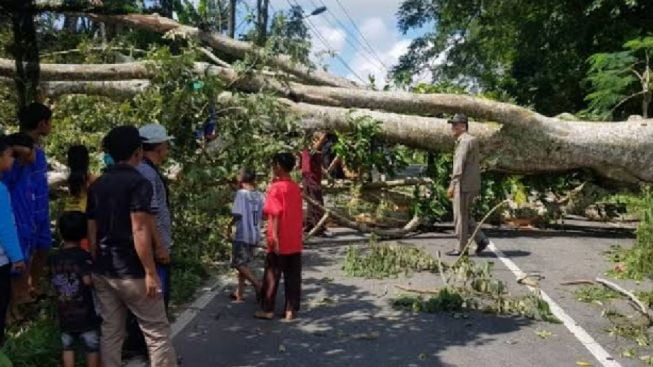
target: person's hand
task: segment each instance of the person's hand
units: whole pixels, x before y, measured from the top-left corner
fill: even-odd
[[[151,298],[155,297],[159,294],[161,293],[160,282],[159,278],[157,274],[147,274],[146,272],[145,279],[146,295]]]
[[[157,246],[155,249],[155,261],[160,264],[165,265],[170,263],[170,254],[168,249],[164,246]]]
[[[447,191],[447,196],[450,200],[451,199],[454,197],[454,190],[453,186],[450,186]]]
[[[17,261],[19,262],[14,262],[12,265],[12,269],[15,273],[19,273],[19,274],[23,273],[26,269],[26,265],[24,261]]]

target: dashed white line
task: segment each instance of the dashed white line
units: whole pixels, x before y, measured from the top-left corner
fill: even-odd
[[[549,304],[551,311],[563,324],[581,343],[594,357],[603,367],[622,367],[620,363],[615,360],[605,349],[553,300],[544,290],[527,286],[532,292],[539,292],[543,300]],[[518,266],[491,242],[488,247],[518,279],[527,276]]]

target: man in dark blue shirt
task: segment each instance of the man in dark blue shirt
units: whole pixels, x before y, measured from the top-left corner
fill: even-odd
[[[19,114],[20,131],[30,136],[35,141],[35,161],[28,167],[33,190],[33,218],[34,222],[33,255],[30,270],[30,291],[35,295],[40,294],[39,286],[48,254],[53,242],[50,224],[49,205],[49,191],[47,177],[48,166],[45,152],[42,146],[42,139],[50,134],[52,127],[51,119],[52,115],[51,109],[43,104],[35,102],[22,109]]]

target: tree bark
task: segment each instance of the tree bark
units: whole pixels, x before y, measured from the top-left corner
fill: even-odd
[[[111,0],[18,0],[18,1],[30,6],[31,9],[36,12],[92,12],[118,14],[124,14],[129,11],[133,11],[133,8],[128,8],[122,9],[119,7],[111,6]],[[9,11],[15,11],[17,7],[13,4],[2,4],[2,7]]]
[[[381,122],[383,137],[389,141],[435,152],[451,151],[454,146],[446,120],[354,108],[368,106],[411,113],[420,112],[420,103],[444,110],[464,112],[471,116],[490,119],[491,123],[470,123],[470,132],[480,139],[485,164],[491,169],[519,173],[558,172],[582,168],[590,168],[607,177],[624,182],[653,182],[653,120],[639,120],[628,122],[599,122],[565,121],[546,117],[520,107],[473,97],[454,95],[413,95],[405,93],[358,91],[359,95],[348,89],[334,88],[303,86],[297,83],[290,83],[284,94],[297,97],[297,90],[311,91],[310,101],[348,107],[321,106],[282,99],[288,106],[302,117],[304,126],[311,129],[348,130],[351,118],[369,116]],[[84,79],[92,82],[85,85],[59,83],[54,89],[59,95],[68,88],[75,93],[87,92],[93,94],[108,95],[112,89],[119,97],[143,91],[144,83],[128,84],[107,84],[107,89],[100,89],[97,80],[128,79],[149,79],[156,70],[141,62],[109,65],[72,65],[41,64],[42,79],[55,81]],[[227,82],[229,87],[256,93],[264,89],[282,90],[287,85],[258,74],[239,76],[234,70],[203,63],[195,63],[196,72],[214,75]],[[16,73],[11,60],[0,60],[0,75],[11,77]],[[410,96],[418,102],[412,103],[406,99]],[[325,89],[330,92],[325,95],[319,93]]]
[[[237,4],[237,0],[229,0],[229,14],[228,29],[228,33],[229,37],[233,39],[235,38],[236,18]]]
[[[57,98],[65,95],[82,94],[102,96],[110,98],[118,101],[131,98],[145,91],[150,84],[149,80],[135,80],[111,81],[42,81],[38,86],[42,96],[53,98]],[[0,77],[0,83],[11,84],[11,79]]]
[[[13,42],[11,49],[15,59],[15,65],[16,71],[14,75],[18,99],[19,109],[38,99],[38,94],[37,87],[39,83],[39,54],[36,33],[36,27],[34,23],[34,13],[30,3],[20,0],[12,2],[17,5],[15,11],[11,14],[12,18],[13,32]]]
[[[257,34],[256,43],[259,47],[263,47],[265,45],[267,38],[269,4],[269,0],[257,0]]]
[[[243,58],[249,53],[254,53],[261,59],[265,59],[269,64],[309,82],[321,85],[354,88],[358,87],[354,82],[319,70],[312,69],[306,66],[297,64],[287,55],[267,55],[264,50],[249,43],[233,39],[216,32],[210,32],[199,30],[198,28],[181,25],[174,20],[154,15],[133,14],[123,15],[88,15],[97,21],[116,23],[161,33],[173,30],[189,36],[196,36],[203,42],[225,54],[238,58]]]
[[[604,176],[618,181],[631,183],[644,182],[653,182],[653,120],[641,120],[636,122],[602,123],[557,121],[545,124],[501,126],[491,123],[470,123],[470,132],[479,139],[484,163],[487,169],[524,174],[560,172],[584,168],[589,168]],[[315,130],[348,130],[351,118],[369,116],[381,123],[383,137],[389,141],[435,152],[453,152],[454,141],[450,133],[450,126],[442,119],[405,115],[361,109],[352,110],[343,108],[322,106],[286,101],[290,108],[302,116],[304,127]]]

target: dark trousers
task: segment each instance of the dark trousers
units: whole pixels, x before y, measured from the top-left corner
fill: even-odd
[[[301,272],[302,268],[301,253],[285,255],[278,255],[274,253],[268,253],[266,259],[262,290],[261,308],[266,312],[274,312],[276,296],[279,283],[282,273],[284,277],[285,297],[285,311],[299,311],[300,307],[301,289]]]
[[[127,330],[127,337],[124,345],[124,349],[130,352],[145,355],[147,354],[147,345],[144,336],[136,318],[131,311],[128,310],[126,332]],[[158,264],[156,266],[158,277],[160,278],[166,312],[167,312],[170,299],[170,266]]]
[[[324,205],[321,182],[315,179],[310,175],[303,175],[303,187],[304,195],[312,199],[317,202],[323,207]],[[320,221],[324,214],[323,209],[308,202],[307,205],[307,213],[304,224],[306,232],[312,230]],[[320,228],[318,232],[323,232],[325,228]]]
[[[7,264],[0,267],[0,347],[2,347],[4,343],[5,335],[6,317],[11,295],[11,280],[10,276],[11,270],[11,264]]]

